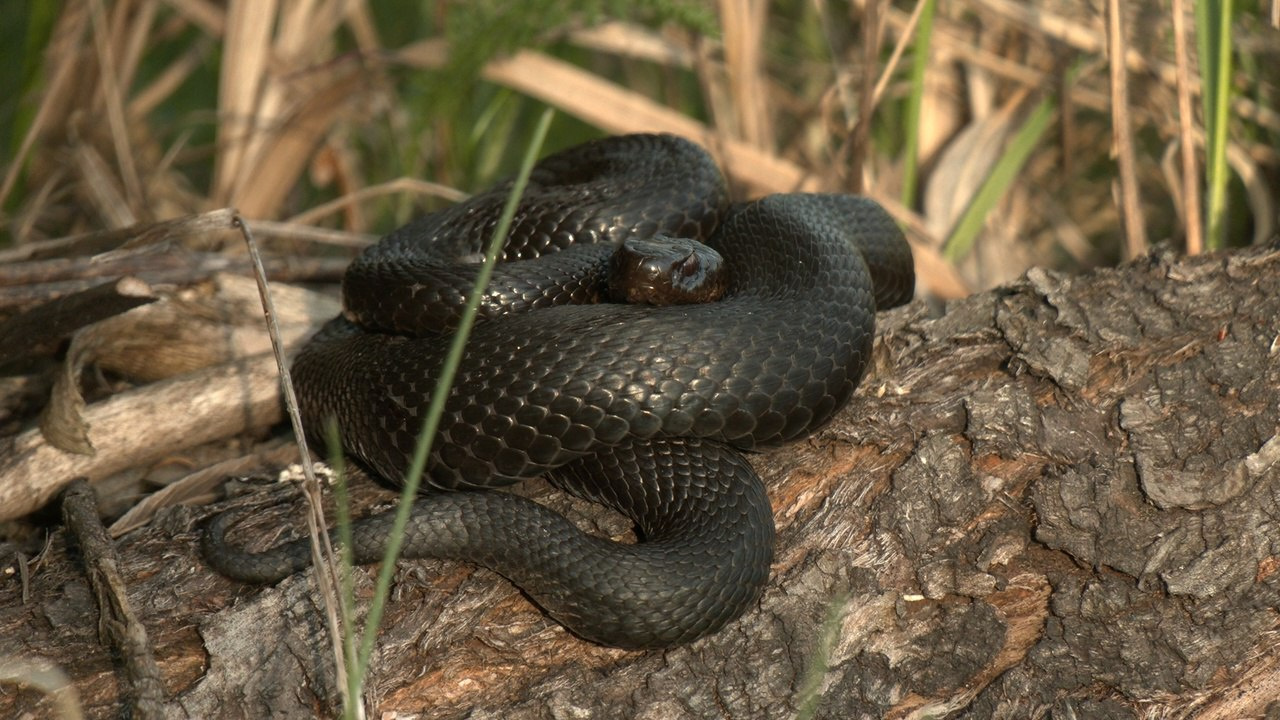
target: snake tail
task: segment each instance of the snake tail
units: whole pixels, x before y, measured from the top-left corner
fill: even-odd
[[[416,499],[402,548],[403,557],[460,560],[482,565],[510,579],[567,629],[589,641],[634,650],[672,646],[717,631],[756,601],[767,579],[773,551],[774,532],[770,506],[762,482],[740,453],[716,443],[691,438],[624,444],[550,474],[547,479],[564,491],[611,507],[636,523],[638,543],[625,543],[588,535],[560,514],[526,498],[503,492],[463,491],[425,495]],[[240,581],[274,583],[311,565],[311,550],[305,537],[257,554],[229,545],[225,534],[240,516],[228,512],[212,519],[203,538],[205,555],[220,573]],[[382,559],[393,520],[393,510],[358,521],[353,525],[353,556],[358,565]]]

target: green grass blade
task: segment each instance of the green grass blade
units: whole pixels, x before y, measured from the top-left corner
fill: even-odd
[[[1032,151],[1037,147],[1048,128],[1057,107],[1056,98],[1047,95],[1035,108],[1022,126],[1013,137],[1008,146],[971,200],[943,246],[943,255],[949,262],[956,263],[969,253],[990,212],[1016,178]]]
[[[1201,52],[1200,59],[1203,90],[1206,148],[1207,223],[1206,246],[1210,251],[1224,248],[1227,221],[1226,194],[1229,172],[1226,157],[1228,114],[1231,92],[1230,78],[1232,65],[1232,58],[1230,37],[1234,7],[1233,0],[1204,0],[1197,4],[1197,37]]]
[[[840,636],[842,622],[849,600],[848,594],[842,592],[830,601],[821,629],[817,647],[810,653],[808,666],[805,670],[801,687],[798,694],[798,709],[794,720],[812,720],[822,698],[820,691],[830,664],[831,655]]]
[[[902,204],[907,207],[914,207],[918,181],[919,143],[919,123],[924,90],[925,72],[928,65],[933,20],[935,12],[935,0],[925,0],[917,27],[910,77],[910,93],[907,100],[905,124],[904,170],[902,192]]]
[[[516,207],[527,183],[528,177],[546,136],[554,111],[548,107],[540,118],[509,197],[486,252],[485,259],[451,342],[438,384],[433,393],[410,467],[404,479],[404,486],[394,520],[385,557],[380,569],[364,630],[357,665],[352,672],[362,679],[368,667],[388,593],[395,562],[398,557],[412,507],[450,387],[456,374],[467,338],[473,325],[480,300],[491,276],[497,256],[510,228]]]
[[[338,605],[343,636],[343,660],[348,670],[355,668],[357,660],[355,642],[353,569],[352,528],[345,462],[337,419],[331,417],[325,426],[325,435],[329,452],[328,462],[335,476],[334,499],[339,545],[339,562],[338,566],[339,600]],[[346,672],[348,708],[353,708],[359,695],[359,680],[353,672]]]

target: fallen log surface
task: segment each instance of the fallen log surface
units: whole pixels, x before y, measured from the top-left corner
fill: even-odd
[[[1256,248],[1224,255],[1183,259],[1158,256],[1077,277],[1034,269],[1012,286],[952,303],[940,314],[919,302],[881,316],[874,367],[849,408],[813,439],[752,456],[770,489],[780,536],[773,574],[760,606],[715,636],[664,653],[600,649],[565,633],[503,579],[457,562],[403,561],[398,568],[365,699],[372,717],[395,711],[424,718],[628,718],[789,717],[808,705],[818,718],[1029,717],[1276,717],[1280,704],[1280,249]],[[338,694],[322,614],[308,573],[266,589],[239,585],[211,573],[196,553],[200,521],[231,506],[260,508],[240,532],[247,544],[270,545],[304,527],[294,490],[282,486],[200,509],[174,509],[116,543],[135,613],[147,625],[173,717],[305,717],[334,714]],[[76,548],[59,532],[42,564],[28,571],[25,590],[17,572],[0,583],[0,655],[56,664],[71,678],[89,717],[118,717],[123,666],[97,638],[98,612]],[[609,535],[628,531],[618,518],[536,487],[528,492]],[[0,693],[0,717],[50,716],[54,702],[27,688]],[[390,493],[367,481],[357,485],[357,514],[389,502]],[[357,594],[364,609],[374,569],[357,571]]]

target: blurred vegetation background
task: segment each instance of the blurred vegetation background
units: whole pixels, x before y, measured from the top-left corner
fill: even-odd
[[[315,247],[316,238],[362,242],[513,172],[542,107],[558,109],[546,151],[610,133],[660,131],[690,136],[717,154],[738,196],[802,189],[864,192],[881,201],[901,221],[916,247],[922,289],[945,299],[1006,282],[1035,264],[1074,271],[1138,256],[1158,242],[1189,250],[1265,242],[1275,237],[1280,169],[1280,0],[1079,0],[833,1],[821,0],[533,0],[525,1],[373,0],[5,0],[0,71],[0,245],[9,254],[54,239],[234,206],[260,225],[274,254],[353,253]]]

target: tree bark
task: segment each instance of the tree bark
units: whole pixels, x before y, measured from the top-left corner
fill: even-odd
[[[936,314],[921,302],[881,315],[874,366],[851,405],[833,424],[805,442],[751,456],[770,489],[780,536],[772,577],[760,605],[713,637],[661,653],[604,649],[569,636],[500,577],[456,562],[401,561],[365,697],[371,717],[394,711],[423,717],[788,718],[810,703],[816,718],[1280,717],[1280,252],[1258,247],[1227,255],[1183,259],[1148,257],[1122,267],[1074,277],[1035,269],[1011,287],[967,298]],[[322,614],[308,573],[268,589],[241,585],[212,574],[196,553],[199,521],[229,506],[261,506],[255,521],[242,525],[245,542],[270,545],[304,525],[291,488],[278,488],[197,510],[175,510],[117,543],[135,612],[147,624],[174,717],[306,717],[333,714],[338,695]],[[90,717],[119,716],[121,665],[96,638],[97,611],[75,548],[58,532],[44,561],[29,573],[29,603],[16,576],[0,584],[0,654],[52,660],[70,676]],[[618,518],[535,488],[530,493],[609,535],[626,534]],[[53,704],[30,689],[0,693],[0,716],[49,715]],[[357,514],[391,496],[370,482],[357,491]],[[373,567],[356,573],[360,612],[366,608]]]

